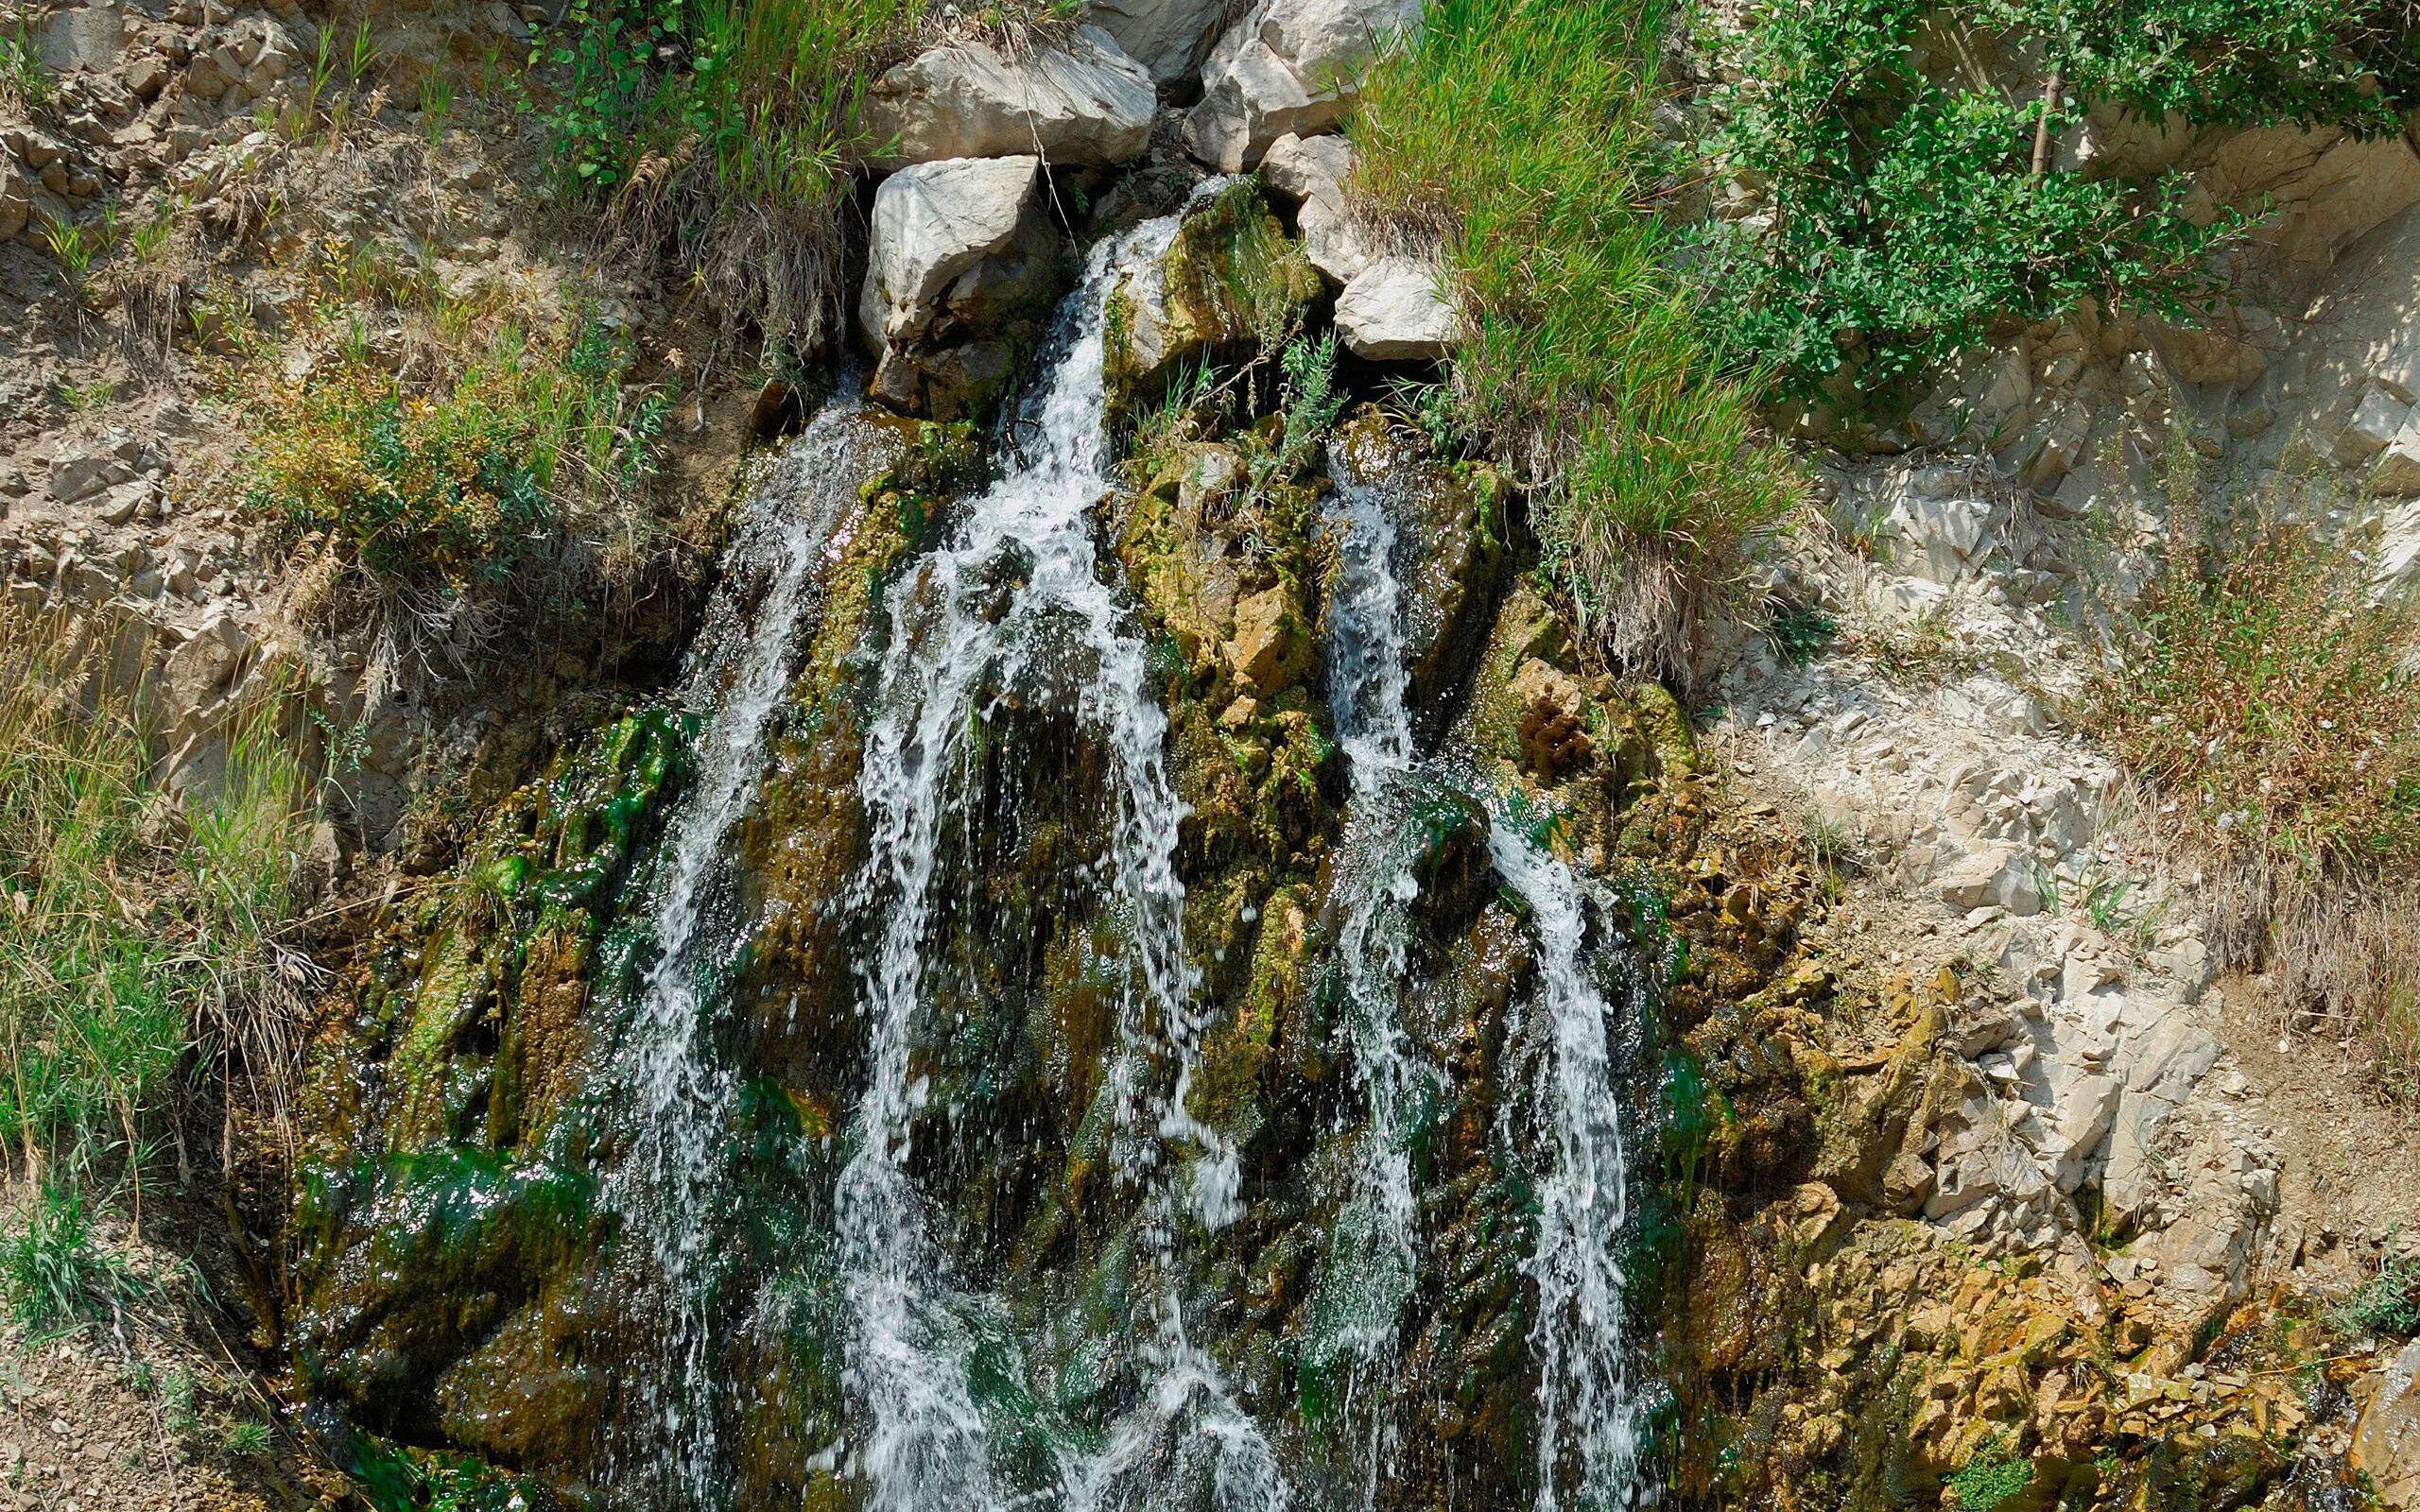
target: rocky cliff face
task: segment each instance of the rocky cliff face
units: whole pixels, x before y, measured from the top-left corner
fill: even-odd
[[[868,394],[701,391],[682,425],[697,524],[650,614],[424,681],[328,602],[334,567],[234,508],[210,418],[177,398],[81,415],[32,395],[132,368],[50,294],[0,471],[11,599],[72,612],[157,667],[186,782],[205,781],[227,710],[288,676],[354,744],[319,867],[338,886],[292,1212],[291,1382],[317,1436],[381,1505],[1558,1506],[2346,1507],[2413,1497],[2411,1357],[2332,1337],[2325,1296],[2374,1263],[2411,1192],[2348,1208],[2328,1161],[2401,1171],[2394,1140],[2321,1145],[2317,1113],[2246,1080],[2273,1036],[2059,697],[2082,674],[2048,610],[2140,588],[2169,530],[2152,463],[2177,437],[2257,471],[2321,465],[2362,481],[2388,574],[2406,563],[2411,147],[2284,131],[2138,142],[2113,121],[2067,151],[2172,153],[2221,197],[2281,204],[2210,329],[2172,330],[2091,308],[1976,357],[1893,431],[1813,466],[1833,525],[1775,557],[1773,585],[1902,648],[1895,670],[1840,647],[1806,661],[1744,631],[1708,647],[1712,714],[1610,673],[1539,583],[1519,483],[1369,401],[1449,352],[1461,322],[1433,259],[1381,251],[1350,212],[1353,77],[1417,5],[1105,0],[1024,52],[952,39],[880,77],[855,331]],[[301,317],[314,240],[414,230],[466,288],[531,274],[511,179],[440,121],[424,155],[372,108],[353,167],[303,162],[245,113],[292,103],[309,60],[296,15],[80,9],[43,21],[73,129],[0,131],[0,268],[29,291],[27,225],[161,175],[237,231],[236,280]],[[617,321],[668,321],[645,290],[605,290]],[[735,468],[789,404],[805,434]],[[1347,356],[1322,377],[1283,360],[1331,336]]]

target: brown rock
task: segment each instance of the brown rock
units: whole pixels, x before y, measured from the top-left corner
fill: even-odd
[[[1235,636],[1220,649],[1222,657],[1238,680],[1264,696],[1286,686],[1298,676],[1307,644],[1302,626],[1281,586],[1244,598],[1236,605]]]
[[[2420,1340],[2408,1346],[2386,1369],[2358,1420],[2347,1460],[2351,1468],[2369,1476],[2379,1503],[2397,1512],[2420,1506]]]

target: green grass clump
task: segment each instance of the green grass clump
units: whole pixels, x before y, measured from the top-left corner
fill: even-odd
[[[1665,7],[1656,0],[1442,0],[1428,9],[1419,43],[1374,66],[1351,129],[1359,152],[1356,188],[1368,208],[1407,233],[1439,237],[1470,327],[1451,364],[1462,428],[1542,487],[1534,515],[1558,580],[1619,657],[1679,668],[1697,610],[1728,581],[1743,541],[1774,522],[1793,498],[1781,460],[1755,442],[1751,388],[1719,372],[1691,291],[1670,267],[1668,229],[1640,203],[1656,170],[1648,112]]]
[[[652,473],[665,402],[661,394],[627,395],[622,381],[632,356],[626,344],[593,325],[575,337],[536,335],[509,325],[449,374],[417,391],[357,356],[299,386],[262,373],[250,405],[258,423],[243,472],[248,506],[298,530],[324,532],[352,564],[384,586],[453,589],[502,581],[569,516],[603,509]]]
[[[39,1190],[15,1231],[0,1235],[0,1289],[17,1324],[30,1334],[72,1326],[111,1316],[118,1308],[151,1292],[151,1283],[118,1257],[95,1246],[82,1197],[73,1186],[45,1184]]]
[[[1074,15],[1076,0],[1012,0],[978,7],[943,7],[927,0],[573,0],[562,24],[533,49],[531,101],[552,137],[559,192],[573,202],[602,207],[618,226],[639,232],[714,300],[764,324],[769,343],[802,352],[815,348],[843,318],[844,215],[852,157],[868,148],[859,112],[874,80],[948,24],[996,35]]]
[[[109,680],[108,646],[95,639],[67,640],[59,627],[0,619],[0,1151],[20,1152],[27,1171],[138,1167],[178,1104],[180,1062],[197,1049],[208,1065],[223,1055],[262,1072],[282,1061],[283,1028],[268,1008],[277,937],[292,907],[292,859],[302,850],[306,777],[265,714],[238,718],[227,731],[225,774],[180,804],[154,782],[155,743],[137,700]]]

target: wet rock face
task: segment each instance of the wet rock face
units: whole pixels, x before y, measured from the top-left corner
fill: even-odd
[[[1127,412],[1158,397],[1172,380],[1213,360],[1231,360],[1284,337],[1321,291],[1318,275],[1267,207],[1256,185],[1242,182],[1224,190],[1213,203],[1189,216],[1167,252],[1129,278],[1114,295],[1108,353],[1113,406]]]

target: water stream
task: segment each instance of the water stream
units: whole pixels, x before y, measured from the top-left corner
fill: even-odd
[[[656,1441],[631,1447],[631,1473],[672,1505],[710,1503],[719,1481],[709,1329],[714,1246],[722,1215],[720,1139],[735,1093],[734,1073],[714,1051],[712,1019],[748,925],[731,907],[726,840],[758,786],[770,728],[793,672],[794,656],[819,604],[819,585],[838,528],[865,482],[895,455],[896,443],[865,419],[845,383],[840,397],[823,408],[753,491],[683,680],[683,702],[704,716],[694,780],[670,820],[648,908],[659,954],[644,980],[614,1072],[634,1112],[635,1147],[609,1184],[607,1198],[648,1246],[664,1284],[665,1374],[647,1384]]]
[[[1215,1228],[1234,1214],[1235,1158],[1185,1106],[1199,1034],[1196,979],[1183,938],[1184,890],[1172,863],[1183,810],[1166,767],[1167,723],[1128,611],[1101,576],[1088,515],[1110,490],[1103,342],[1106,293],[1119,271],[1166,250],[1179,223],[1171,216],[1098,246],[1046,349],[1046,380],[1023,419],[1028,444],[1002,478],[967,507],[954,541],[923,561],[895,594],[861,783],[872,832],[872,857],[856,887],[856,903],[882,922],[862,974],[872,1062],[836,1204],[853,1331],[847,1383],[868,1423],[856,1467],[882,1512],[950,1512],[1009,1505],[969,1377],[971,1336],[951,1303],[956,1282],[906,1164],[908,1125],[927,1091],[910,1058],[918,1015],[926,1008],[937,865],[945,827],[969,800],[970,725],[1000,714],[981,690],[1011,688],[1044,661],[1078,680],[1076,717],[1108,747],[1115,783],[1108,902],[1126,940],[1110,1082],[1116,1104],[1115,1174],[1152,1214],[1144,1233],[1158,1284],[1144,1355],[1154,1377],[1140,1404],[1090,1453],[1063,1452],[1060,1494],[1069,1507],[1118,1509],[1165,1494],[1171,1469],[1207,1477],[1215,1506],[1233,1512],[1273,1512],[1287,1498],[1272,1452],[1187,1335],[1173,1249],[1182,1218]],[[1182,1196],[1171,1155],[1190,1158]]]

